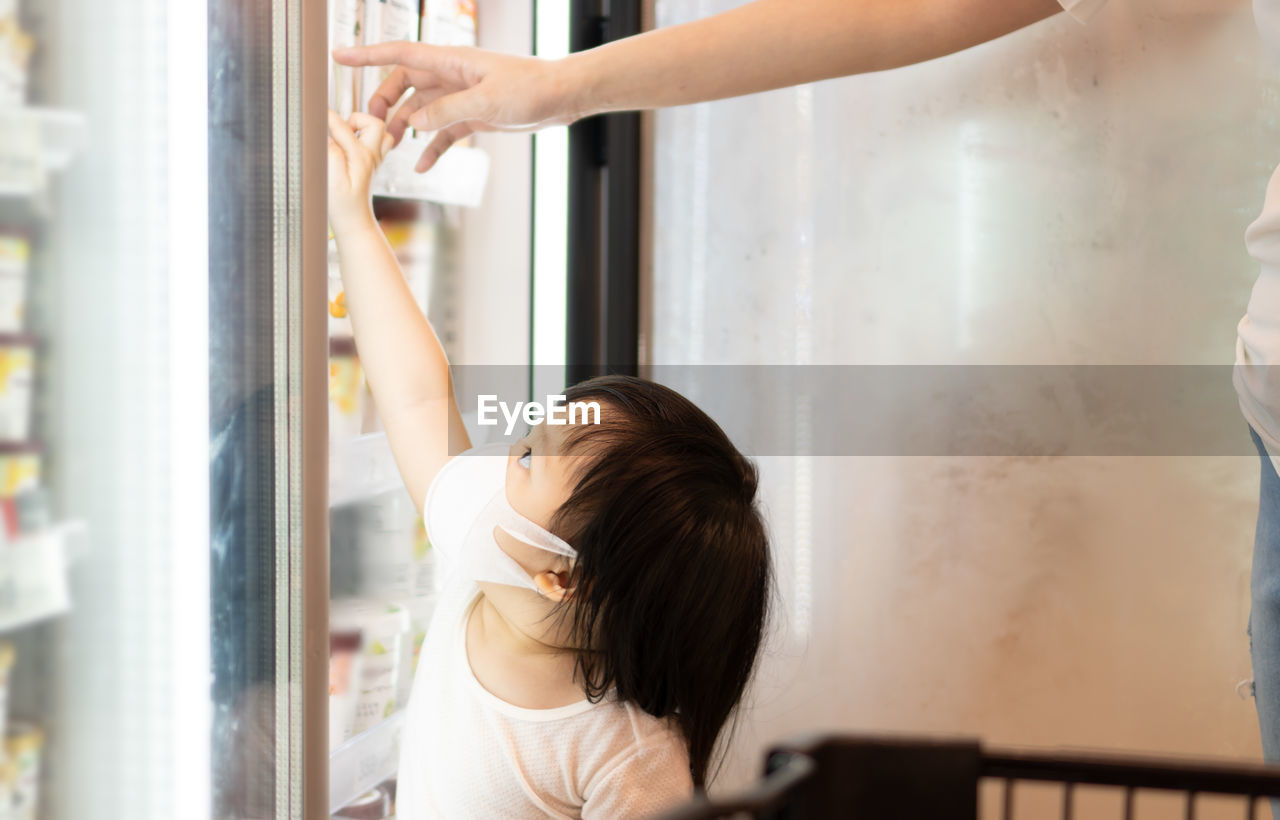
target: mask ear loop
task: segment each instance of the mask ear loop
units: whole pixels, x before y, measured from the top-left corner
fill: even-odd
[[[543,531],[550,543],[539,543],[527,535],[502,524],[496,525],[507,534],[513,538],[524,543],[551,553],[563,556],[573,561],[577,559],[577,551],[561,539],[549,532]],[[535,590],[540,598],[548,599],[548,595],[536,581],[534,581]],[[532,523],[528,522],[532,527]]]

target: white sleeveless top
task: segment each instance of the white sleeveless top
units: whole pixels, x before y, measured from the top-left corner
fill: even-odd
[[[1245,236],[1248,252],[1260,264],[1260,272],[1251,294],[1245,315],[1239,322],[1233,379],[1243,414],[1265,445],[1276,468],[1280,470],[1280,328],[1280,168],[1276,168],[1269,182],[1261,214],[1247,229]],[[1254,0],[1253,9],[1259,33],[1273,70],[1280,67],[1280,0]]]
[[[641,818],[679,805],[693,795],[687,748],[676,727],[633,706],[607,700],[593,704],[586,700],[556,709],[526,709],[509,704],[483,688],[472,672],[466,655],[465,626],[480,589],[469,581],[443,592],[422,647],[402,734],[397,790],[397,818],[404,820],[488,818]]]

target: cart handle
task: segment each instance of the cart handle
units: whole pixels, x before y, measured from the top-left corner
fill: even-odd
[[[780,808],[792,789],[812,777],[816,770],[816,765],[812,757],[798,752],[775,753],[774,760],[784,757],[784,762],[749,790],[720,799],[710,799],[702,792],[690,802],[661,816],[661,820],[708,820],[742,812],[758,813],[767,810]]]

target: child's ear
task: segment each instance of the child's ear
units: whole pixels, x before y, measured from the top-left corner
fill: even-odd
[[[552,570],[547,570],[534,575],[533,579],[540,596],[557,603],[561,603],[572,598],[575,588],[566,585],[570,583],[570,571],[557,572]]]

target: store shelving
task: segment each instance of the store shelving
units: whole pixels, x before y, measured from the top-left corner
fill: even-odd
[[[0,196],[32,196],[43,190],[48,175],[65,169],[84,146],[87,130],[84,116],[75,112],[49,108],[23,107],[0,111],[0,134],[5,135],[0,141]]]
[[[352,738],[331,753],[329,786],[330,812],[338,810],[395,774],[398,761],[400,735],[404,719],[404,712],[400,711],[362,733]]]
[[[475,147],[455,146],[446,151],[429,171],[418,174],[413,168],[430,141],[424,137],[407,137],[387,155],[373,180],[372,191],[374,195],[394,198],[424,200],[442,204],[478,207],[482,200],[489,170],[489,157],[484,150]]]

